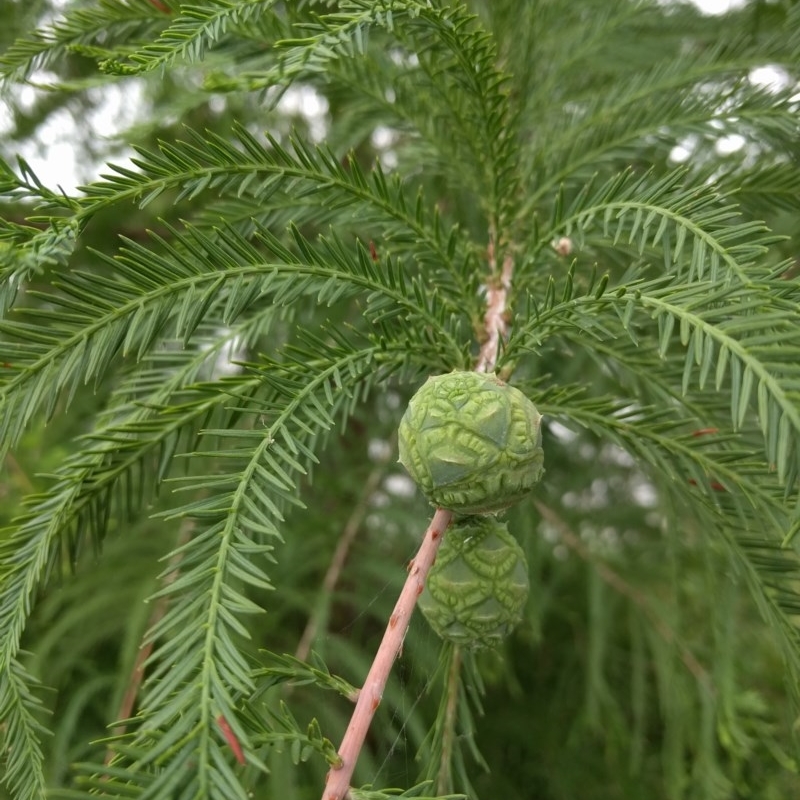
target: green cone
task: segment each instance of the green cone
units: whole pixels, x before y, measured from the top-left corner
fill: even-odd
[[[471,517],[454,524],[446,533],[435,562],[429,573],[425,588],[419,599],[419,608],[439,637],[473,649],[497,646],[520,621],[529,590],[528,567],[523,550],[509,532],[506,525],[490,517]]]
[[[532,402],[520,391],[506,384],[494,375],[471,372],[455,372],[430,378],[411,399],[398,429],[399,459],[426,497],[433,505],[464,514],[492,513],[504,509],[527,495],[543,474],[543,451],[541,446],[540,415]]]

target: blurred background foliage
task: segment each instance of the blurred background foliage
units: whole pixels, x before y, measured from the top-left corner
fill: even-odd
[[[524,624],[499,652],[479,653],[472,698],[475,754],[465,759],[477,795],[532,800],[783,800],[800,796],[795,715],[780,655],[726,547],[680,509],[681,496],[619,447],[549,415],[545,435],[547,477],[538,496],[509,512],[509,524],[525,548],[531,568],[532,592]],[[285,142],[290,132],[328,145],[341,159],[350,151],[366,169],[377,157],[430,197],[476,241],[486,241],[485,221],[472,192],[451,190],[461,164],[431,157],[430,143],[408,133],[427,124],[425,103],[401,115],[388,97],[382,105],[365,81],[405,97],[416,90],[402,68],[412,56],[377,33],[370,42],[372,76],[343,61],[275,98],[274,90],[247,84],[248,71],[263,65],[272,32],[253,22],[198,62],[131,76],[98,73],[96,45],[70,47],[2,89],[0,154],[10,162],[21,153],[53,190],[48,171],[66,147],[74,161],[76,183],[93,180],[107,161],[126,162],[132,144],[149,149],[185,136],[184,127],[228,135],[234,123]],[[253,595],[269,612],[249,619],[248,658],[261,663],[261,650],[296,654],[310,619],[316,627],[309,643],[332,671],[355,683],[366,672],[430,512],[396,465],[394,430],[413,387],[400,385],[367,396],[347,425],[329,435],[322,462],[300,492],[307,509],[287,517],[273,582],[278,601]],[[30,671],[39,679],[52,735],[43,740],[50,787],[69,787],[73,762],[103,759],[107,728],[118,718],[142,638],[157,602],[151,599],[166,556],[191,530],[191,523],[153,516],[176,503],[167,484],[144,508],[112,516],[101,547],[81,537],[64,550],[37,602],[23,640]],[[740,41],[764,42],[764,55],[742,69],[772,68],[777,80],[797,87],[798,69],[777,46],[797,18],[793,3],[758,0],[713,17],[679,4],[608,4],[600,0],[572,3],[550,2],[470,2],[497,39],[502,66],[515,76],[514,92],[545,85],[551,106],[520,124],[532,139],[542,138],[541,159],[577,158],[557,150],[559,126],[570,125],[571,105],[612,98],[620,82],[683,54],[734,51]],[[408,786],[424,773],[429,730],[436,720],[441,691],[440,646],[422,618],[415,617],[358,772],[362,782]],[[708,124],[707,114],[673,129],[668,115],[661,128],[624,140],[601,159],[587,158],[584,171],[606,178],[623,165],[665,173],[684,160],[688,175],[713,174],[746,184],[749,165],[778,158],[767,143],[734,147],[735,123]],[[7,532],[25,497],[44,491],[116,387],[110,379],[80,387],[68,410],[60,406],[46,424],[37,420],[4,460],[0,476],[0,523]],[[75,261],[94,251],[114,253],[120,235],[139,242],[184,220],[200,221],[253,213],[235,198],[181,197],[171,189],[144,207],[115,204],[96,214],[82,232]],[[796,256],[798,220],[795,184],[756,185],[741,194],[742,208],[785,236],[768,255],[775,262]],[[269,754],[270,784],[251,774],[255,796],[299,800],[318,796],[327,765],[317,758],[295,770],[289,748],[280,745]],[[96,3],[0,0],[0,52],[70,9],[92,14]],[[598,396],[619,386],[612,370],[577,348],[547,355],[526,379],[535,398],[537,380],[551,373],[592,386]],[[350,718],[347,700],[299,685],[268,703],[276,715],[283,695],[301,729],[313,718],[335,740]],[[619,277],[631,265],[629,250],[598,252],[589,236],[573,255],[543,249],[537,262],[560,280],[574,259],[577,284],[596,263]],[[104,48],[155,36],[178,4],[170,0],[126,2],[131,19],[109,28]],[[342,327],[359,316],[357,307],[321,309],[308,299],[299,315]],[[348,526],[355,533],[333,592],[322,583],[338,543]],[[274,353],[285,332],[279,320],[268,334],[254,337],[237,357]],[[328,228],[324,207],[296,217],[308,237]],[[2,217],[19,222],[29,213],[26,200],[2,199]],[[207,365],[209,379],[228,368],[224,351]],[[281,198],[260,210],[273,223],[281,218]],[[356,234],[366,243],[378,230],[367,219]],[[553,163],[518,165],[533,176]],[[209,467],[193,463],[178,466],[199,475]],[[46,267],[28,288],[49,283]],[[631,101],[630,116],[649,112]],[[157,469],[157,456],[139,469]]]

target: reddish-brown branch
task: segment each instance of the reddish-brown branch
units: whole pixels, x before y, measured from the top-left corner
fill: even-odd
[[[484,323],[485,339],[481,347],[478,360],[474,369],[478,372],[490,372],[494,370],[501,342],[507,338],[508,328],[507,318],[508,304],[508,295],[510,290],[514,264],[511,254],[506,252],[503,262],[503,266],[499,276],[493,275],[487,288],[487,309],[484,316]],[[490,261],[494,262],[494,249],[493,244],[490,248]]]
[[[452,512],[439,508],[436,512],[427,530],[421,546],[409,569],[409,574],[388,624],[379,648],[357,700],[356,706],[338,752],[340,762],[328,772],[322,800],[345,800],[350,790],[350,783],[357,760],[373,717],[379,705],[392,666],[402,646],[418,596],[423,591],[427,575],[434,561],[442,536],[452,520]],[[501,343],[508,335],[508,301],[514,265],[510,251],[505,254],[501,270],[498,275],[494,233],[491,233],[487,254],[490,270],[490,278],[487,284],[487,308],[484,318],[484,338],[475,368],[476,372],[494,372]]]
[[[246,759],[240,743],[235,733],[226,719],[222,714],[217,717],[217,722],[222,732],[238,763],[242,766],[246,764]]]
[[[359,695],[355,709],[339,749],[340,765],[329,771],[322,800],[344,800],[350,789],[350,783],[356,762],[375,712],[380,704],[385,686],[392,666],[402,646],[418,596],[423,590],[427,574],[434,561],[442,536],[452,520],[452,513],[438,508],[426,532],[421,546],[409,568],[409,573],[386,629],[377,653]]]

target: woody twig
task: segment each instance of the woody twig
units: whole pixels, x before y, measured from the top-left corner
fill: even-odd
[[[350,791],[353,772],[372,720],[379,705],[393,664],[402,646],[417,599],[423,590],[428,573],[435,559],[442,537],[452,520],[452,512],[439,508],[435,513],[418,552],[409,568],[409,574],[391,616],[379,648],[357,700],[356,706],[338,752],[339,760],[328,772],[322,800],[345,800]],[[476,372],[494,372],[500,345],[507,335],[507,307],[513,269],[513,257],[507,253],[503,259],[502,267],[498,273],[493,236],[487,252],[491,275],[487,287],[487,308],[484,318],[485,335],[475,367]]]

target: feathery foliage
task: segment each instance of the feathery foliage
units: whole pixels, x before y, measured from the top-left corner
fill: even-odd
[[[756,2],[711,19],[688,5],[622,0],[563,3],[396,0],[282,4],[267,0],[94,0],[38,7],[39,25],[4,43],[0,76],[15,130],[0,152],[0,495],[0,795],[12,798],[310,798],[322,795],[326,770],[341,765],[337,744],[430,512],[387,456],[405,402],[427,376],[475,366],[491,334],[492,296],[506,291],[496,371],[532,398],[544,416],[545,481],[507,516],[528,557],[532,590],[522,625],[499,652],[472,652],[442,643],[415,617],[358,766],[352,799],[532,796],[554,800],[786,798],[800,790],[795,734],[800,682],[800,289],[797,266],[800,5]],[[23,148],[64,112],[134,85],[144,100],[138,125],[123,134],[132,151],[78,190],[54,188]],[[291,101],[305,96],[324,112],[293,114]],[[779,88],[756,80],[765,66],[781,79]]]

